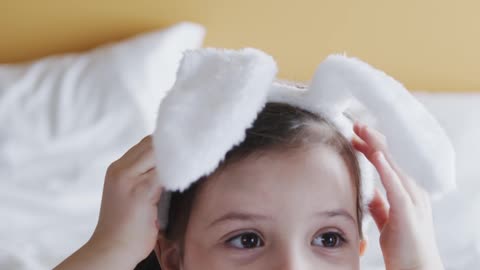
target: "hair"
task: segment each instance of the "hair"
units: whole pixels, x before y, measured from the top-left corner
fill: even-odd
[[[301,108],[284,103],[268,102],[258,115],[252,126],[246,130],[246,136],[243,141],[228,151],[224,159],[219,165],[215,172],[225,169],[235,163],[252,155],[259,155],[273,151],[285,152],[304,149],[315,144],[320,144],[329,147],[342,156],[350,170],[356,195],[356,212],[358,223],[358,231],[363,239],[362,222],[363,215],[361,202],[360,169],[355,153],[350,143],[331,122],[321,116]],[[199,188],[210,176],[206,174],[184,191],[172,193],[168,218],[169,222],[165,231],[165,237],[170,240],[179,241],[181,253],[183,252],[185,239],[184,238],[194,200]],[[157,260],[153,253],[143,262],[143,268],[134,268],[138,269],[160,269],[158,263],[151,262],[148,265],[147,260]]]

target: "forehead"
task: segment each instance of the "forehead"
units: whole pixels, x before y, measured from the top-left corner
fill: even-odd
[[[310,147],[282,152],[278,151],[267,152],[261,155],[253,155],[213,174],[201,187],[198,192],[194,207],[194,212],[202,211],[203,219],[208,220],[220,212],[240,210],[259,210],[274,217],[279,214],[284,217],[299,218],[294,215],[307,215],[311,212],[341,208],[347,209],[353,217],[356,212],[356,197],[351,170],[341,156],[329,147],[322,145],[311,145]]]

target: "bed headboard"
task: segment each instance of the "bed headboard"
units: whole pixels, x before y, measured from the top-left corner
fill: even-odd
[[[55,53],[84,50],[103,43],[127,37],[137,33],[163,27],[182,20],[188,20],[200,23],[207,27],[206,46],[238,48],[247,46],[258,47],[273,55],[278,61],[281,77],[293,80],[309,80],[316,66],[327,54],[337,52],[359,57],[384,70],[406,84],[408,88],[434,91],[451,90],[471,91],[480,88],[480,30],[479,1],[419,1],[415,0],[395,1],[372,0],[368,1],[342,0],[338,1],[300,0],[292,1],[278,0],[70,0],[3,0],[0,6],[0,63],[24,61]]]

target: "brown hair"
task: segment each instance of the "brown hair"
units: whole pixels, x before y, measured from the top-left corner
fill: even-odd
[[[223,170],[234,163],[251,155],[265,153],[271,151],[279,151],[283,152],[310,146],[318,143],[330,147],[342,156],[347,165],[350,169],[356,194],[356,212],[360,236],[363,237],[362,230],[362,207],[361,203],[360,170],[357,158],[349,141],[339,132],[335,126],[326,119],[312,112],[288,104],[271,102],[266,104],[259,114],[251,127],[246,130],[246,136],[242,143],[235,146],[228,152],[216,171]],[[170,240],[179,241],[181,253],[184,248],[184,237],[187,227],[192,207],[198,188],[208,179],[208,175],[202,177],[183,192],[173,192],[168,215],[168,223],[165,233],[166,238]]]
[[[246,130],[246,136],[243,142],[235,146],[227,154],[216,170],[223,170],[236,162],[245,158],[250,155],[274,151],[287,151],[308,146],[315,143],[319,143],[331,147],[342,156],[350,169],[356,194],[358,229],[361,236],[362,234],[361,220],[363,215],[361,203],[360,180],[360,171],[358,162],[353,149],[349,141],[327,120],[318,115],[303,109],[288,104],[271,102],[266,104],[251,127]],[[182,247],[184,241],[183,237],[186,231],[192,205],[199,187],[209,176],[203,176],[183,192],[173,192],[171,199],[171,204],[169,212],[169,222],[165,232],[167,238],[171,240],[179,240]]]

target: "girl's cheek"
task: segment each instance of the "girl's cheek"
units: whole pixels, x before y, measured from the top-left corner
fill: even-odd
[[[313,253],[319,258],[335,261],[341,261],[345,258],[348,262],[349,261],[356,256],[357,258],[358,256],[358,252],[354,253],[352,249],[348,248],[345,248],[336,250],[332,250],[323,248],[313,247]]]
[[[327,263],[332,266],[330,269],[343,269],[345,268],[332,268],[333,266],[344,267],[348,267],[346,269],[358,269],[360,258],[358,250],[359,247],[355,247],[355,245],[350,245],[334,249],[330,249],[318,247],[313,247],[313,252],[315,255],[317,260],[323,263]]]
[[[218,249],[206,250],[185,256],[184,259],[185,270],[230,270],[247,269],[251,270],[260,269],[272,269],[282,264],[282,260],[288,261],[293,259],[286,257],[291,256],[298,256],[298,253],[290,254],[282,254],[271,251],[264,250],[242,251],[233,251],[225,249]],[[300,265],[305,266],[312,266],[312,269],[329,269],[333,270],[348,269],[359,269],[359,259],[358,252],[356,253],[351,249],[340,251],[335,251],[315,250],[312,248],[310,256],[306,250],[301,259]]]
[[[227,252],[223,250],[214,249],[207,252],[197,253],[196,256],[184,256],[185,270],[232,270],[247,269],[252,270],[259,269],[266,269],[264,268],[258,268],[259,262],[258,260],[260,256],[258,252],[248,252],[244,253],[236,252]]]
[[[190,241],[186,241],[184,256],[184,262],[185,270],[228,270],[230,269],[235,270],[239,269],[235,267],[243,266],[251,264],[259,257],[261,252],[257,250],[251,251],[245,251],[229,247],[225,243],[219,242],[211,243],[204,239],[192,239],[191,237]]]

